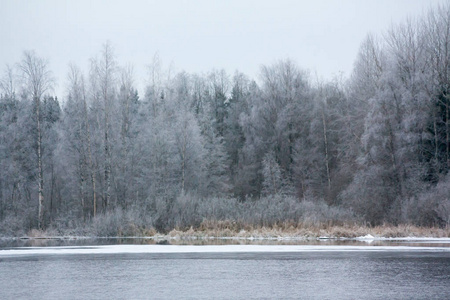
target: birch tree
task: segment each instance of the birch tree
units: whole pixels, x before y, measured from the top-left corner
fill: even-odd
[[[116,74],[117,68],[112,47],[110,43],[108,42],[103,45],[101,56],[98,60],[94,59],[92,64],[93,70],[90,70],[95,78],[97,91],[95,93],[101,102],[103,114],[101,124],[103,139],[102,143],[103,149],[103,189],[102,193],[103,201],[102,205],[104,209],[107,209],[111,195],[111,181],[112,163],[111,150],[112,144],[111,137],[111,119],[115,103],[116,91]]]
[[[91,125],[89,119],[89,115],[87,99],[87,89],[84,77],[78,67],[71,64],[68,76],[68,97],[64,107],[64,119],[63,123],[64,137],[63,144],[66,157],[73,167],[69,168],[69,172],[73,170],[75,178],[77,178],[81,209],[84,221],[89,216],[96,216],[97,194],[95,170],[93,160],[91,136]]]
[[[48,67],[48,63],[45,59],[38,57],[33,51],[26,51],[23,56],[22,60],[19,64],[25,88],[31,97],[34,105],[34,109],[36,120],[36,137],[37,147],[38,189],[38,228],[42,229],[45,227],[44,220],[44,211],[45,207],[44,198],[44,187],[42,141],[41,114],[41,99],[45,93],[51,90],[53,83],[53,77]]]
[[[130,203],[133,198],[133,191],[137,189],[136,184],[137,170],[138,166],[136,164],[138,158],[135,150],[136,146],[136,140],[139,134],[139,130],[137,124],[139,105],[139,99],[138,94],[134,87],[133,66],[128,66],[120,70],[120,89],[118,95],[118,103],[119,107],[118,116],[120,128],[120,143],[116,143],[116,148],[113,154],[117,158],[116,163],[118,172],[115,176],[115,185],[119,202],[125,209]]]

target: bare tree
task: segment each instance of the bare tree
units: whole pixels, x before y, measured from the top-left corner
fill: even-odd
[[[22,76],[24,87],[32,97],[35,106],[35,110],[37,134],[37,141],[38,187],[38,227],[43,230],[44,224],[44,197],[43,188],[44,182],[43,173],[42,150],[41,144],[42,144],[41,118],[40,113],[41,99],[44,94],[52,89],[53,81],[52,72],[48,68],[48,62],[42,58],[38,57],[33,51],[26,51],[21,62],[19,63],[19,67],[22,73]]]
[[[112,165],[111,160],[111,138],[110,134],[111,120],[111,111],[114,105],[116,76],[116,71],[117,69],[113,51],[111,44],[108,42],[104,44],[102,51],[100,60],[93,60],[93,74],[97,83],[98,92],[97,92],[103,107],[103,127],[104,167],[103,199],[103,206],[106,210],[111,194],[111,169]]]
[[[83,212],[83,218],[86,218],[87,213],[92,213],[95,218],[96,212],[96,185],[95,172],[93,164],[90,127],[86,94],[85,82],[84,77],[80,70],[75,65],[70,65],[70,70],[68,76],[69,83],[68,94],[68,98],[65,105],[65,109],[66,115],[65,120],[66,126],[65,131],[66,135],[72,136],[68,140],[69,145],[66,152],[75,152],[77,157],[75,164],[77,167],[79,180],[80,184],[79,188],[80,190],[81,204]],[[89,180],[92,186],[92,201],[88,202],[88,188]]]
[[[14,96],[15,92],[15,78],[13,70],[9,65],[7,65],[3,76],[0,80],[0,90],[2,94],[8,98],[12,98]]]

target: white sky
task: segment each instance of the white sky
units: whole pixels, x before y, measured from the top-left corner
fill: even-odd
[[[56,95],[64,97],[69,63],[74,63],[87,71],[89,58],[99,55],[102,46],[107,40],[111,41],[119,64],[130,63],[134,65],[137,86],[142,92],[147,76],[147,67],[157,51],[166,68],[173,61],[176,71],[196,72],[200,73],[223,68],[231,75],[238,70],[256,79],[262,64],[271,64],[279,59],[290,58],[305,68],[325,79],[330,79],[341,71],[346,77],[350,74],[360,43],[369,32],[377,34],[385,32],[392,23],[400,23],[409,16],[414,17],[446,0],[406,0],[290,1],[284,0],[264,1],[227,0],[181,1],[117,1],[75,0],[71,1],[43,0],[38,1],[0,0],[0,69],[3,73],[5,64],[12,65],[20,61],[24,50],[35,50],[38,55],[49,60],[51,69],[57,80]]]

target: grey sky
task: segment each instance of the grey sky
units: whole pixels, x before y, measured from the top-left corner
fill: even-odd
[[[382,33],[389,28],[390,24],[404,21],[407,16],[416,17],[429,8],[443,2],[439,0],[315,1],[212,1],[83,1],[11,1],[0,0],[0,67],[20,61],[24,50],[35,50],[39,56],[49,59],[51,68],[57,80],[57,96],[64,97],[68,65],[71,61],[87,71],[89,58],[99,55],[103,42],[110,40],[120,64],[130,63],[134,64],[137,86],[142,89],[147,76],[146,68],[157,51],[166,67],[173,61],[176,71],[184,70],[188,72],[206,72],[214,68],[225,68],[230,75],[237,69],[255,79],[262,64],[270,64],[278,59],[291,58],[302,67],[318,74],[326,80],[341,72],[349,76],[360,44],[368,32]]]

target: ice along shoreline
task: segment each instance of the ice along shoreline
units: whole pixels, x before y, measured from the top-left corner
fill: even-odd
[[[353,252],[357,251],[372,252],[443,252],[450,253],[450,247],[390,246],[349,246],[337,245],[333,246],[325,245],[229,245],[205,245],[201,246],[195,245],[154,245],[118,245],[84,246],[33,247],[20,247],[0,250],[0,257],[32,256],[37,255],[77,255],[100,254],[173,254],[204,253],[291,253],[314,252]]]

